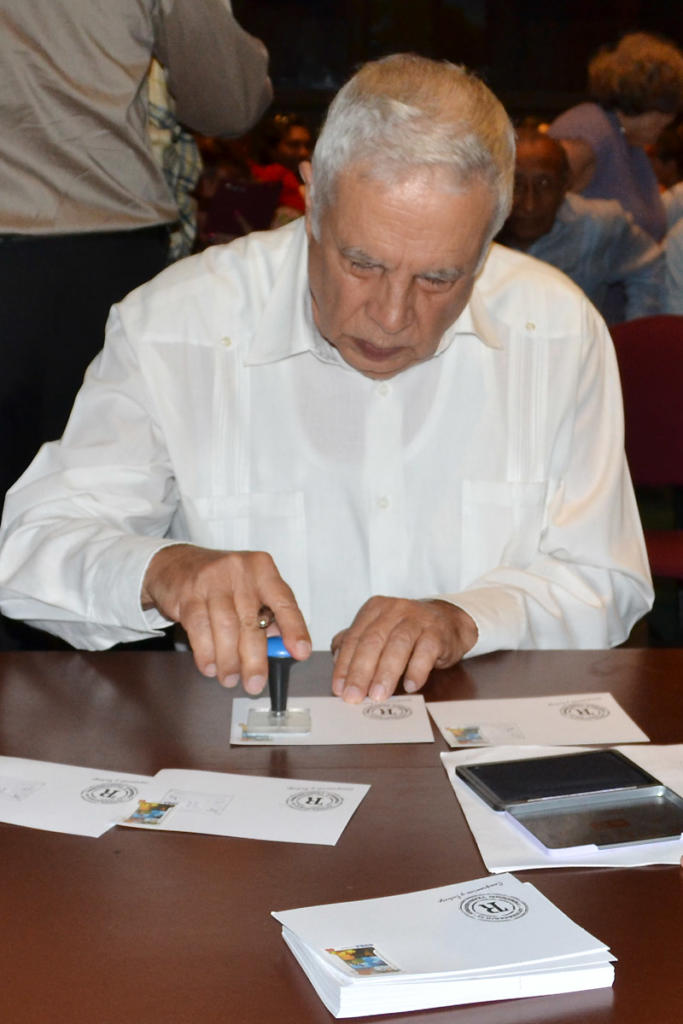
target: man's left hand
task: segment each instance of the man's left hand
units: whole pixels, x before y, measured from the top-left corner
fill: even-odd
[[[367,696],[376,701],[383,701],[393,693],[400,678],[404,675],[404,689],[410,693],[418,691],[425,683],[432,669],[448,667],[458,662],[476,643],[478,632],[473,619],[461,608],[442,600],[421,601],[375,596],[362,605],[351,626],[334,636],[331,647],[336,659],[332,680],[332,691],[349,703],[358,703]]]

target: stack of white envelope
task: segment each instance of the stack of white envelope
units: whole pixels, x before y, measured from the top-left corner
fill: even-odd
[[[609,987],[614,981],[613,957],[607,947],[566,916],[529,883],[521,883],[513,875],[505,874],[464,883],[384,898],[311,907],[272,913],[283,926],[283,937],[329,1011],[336,1017],[349,1017]]]

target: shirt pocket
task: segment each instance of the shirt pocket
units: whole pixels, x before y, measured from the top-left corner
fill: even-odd
[[[547,482],[513,482],[464,480],[462,494],[462,570],[461,585],[466,586],[487,572],[501,565],[520,567],[527,567],[538,554],[545,517]]]
[[[292,589],[304,617],[310,615],[310,594],[304,494],[300,491],[285,492],[263,492],[224,496],[183,496],[183,509],[189,540],[201,546],[223,550],[266,551],[271,555],[281,576]]]

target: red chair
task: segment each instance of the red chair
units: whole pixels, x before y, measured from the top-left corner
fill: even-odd
[[[678,622],[683,625],[683,463],[683,316],[660,315],[642,318],[614,325],[610,328],[618,360],[624,400],[626,452],[634,484],[637,488],[648,487],[670,487],[673,497],[673,529],[645,529],[645,540],[653,576],[679,580]]]

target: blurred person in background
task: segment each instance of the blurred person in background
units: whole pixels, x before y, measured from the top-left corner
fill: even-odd
[[[683,118],[679,117],[676,122],[664,131],[658,139],[650,155],[660,182],[660,187],[664,186],[661,196],[665,209],[669,233],[683,216]]]
[[[617,201],[589,199],[567,191],[570,174],[568,160],[560,142],[533,128],[523,127],[517,133],[515,176],[512,210],[497,238],[499,242],[549,263],[566,273],[587,295],[610,323],[661,313],[664,261],[662,249],[648,234],[638,227]],[[623,295],[617,297],[615,285]]]
[[[305,208],[302,179],[299,174],[299,164],[310,157],[312,141],[310,130],[296,114],[268,116],[253,130],[238,140],[223,140],[200,137],[198,142],[204,165],[196,190],[198,202],[196,252],[210,245],[221,244],[254,231],[279,227],[303,215]]]
[[[282,188],[273,226],[278,226],[303,214],[305,209],[302,179],[299,170],[301,163],[310,159],[312,148],[312,134],[303,119],[294,114],[279,114],[268,118],[255,133],[255,158],[250,166],[253,176],[262,181],[281,181]]]
[[[289,169],[301,180],[299,169],[302,162],[310,159],[313,146],[313,139],[311,131],[305,120],[297,114],[278,114],[267,119],[262,128],[262,160],[266,163],[278,163]]]
[[[571,171],[570,188],[588,198],[617,199],[634,220],[658,242],[666,232],[666,217],[657,179],[646,150],[672,121],[683,105],[683,55],[675,45],[645,33],[634,33],[623,37],[616,46],[602,49],[589,63],[588,74],[592,102],[583,103],[563,113],[550,124],[549,135],[561,140],[566,149]]]
[[[664,129],[659,135],[654,143],[648,150],[648,154],[652,163],[660,188],[664,192],[683,180],[683,123],[679,116],[676,121]]]

